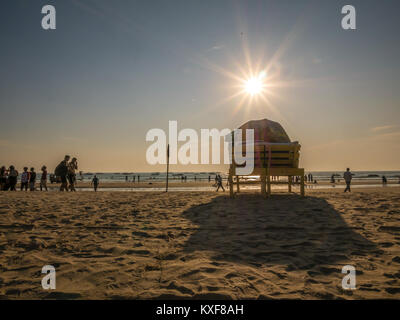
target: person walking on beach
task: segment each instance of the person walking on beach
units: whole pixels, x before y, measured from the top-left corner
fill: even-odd
[[[77,158],[74,157],[68,165],[68,173],[69,189],[72,193],[73,190],[75,193],[76,173],[77,168],[78,170]]]
[[[222,189],[225,193],[225,190],[223,186],[222,178],[218,173],[217,178],[217,188],[216,192],[218,192],[221,187]]]
[[[347,191],[351,192],[350,186],[351,184],[352,177],[352,173],[351,173],[349,168],[347,168],[347,169],[343,176],[344,179],[346,184],[346,188],[345,188],[344,192],[348,192]]]
[[[98,184],[99,184],[99,180],[96,175],[95,175],[93,179],[92,180],[91,185],[92,183],[95,192],[97,192]]]
[[[46,166],[42,166],[41,171],[42,171],[40,183],[40,190],[41,192],[44,188],[46,192],[47,190],[48,192],[47,185],[47,168]]]
[[[29,187],[30,191],[35,191],[36,175],[36,173],[33,167],[30,169],[29,182]]]
[[[386,186],[387,184],[387,180],[386,176],[382,176],[382,182],[383,186]]]
[[[18,176],[19,175],[18,172],[12,164],[9,168],[9,172],[8,179],[10,191],[16,191],[16,187]]]
[[[56,167],[55,171],[55,175],[60,177],[61,181],[60,191],[68,191],[67,174],[68,176],[68,162],[70,158],[69,154],[64,157],[64,160],[60,162],[60,164]]]
[[[28,171],[28,167],[24,167],[23,170],[24,170],[22,174],[21,173],[21,177],[20,190],[23,191],[25,189],[26,192],[28,189],[28,185],[30,177],[30,173]]]

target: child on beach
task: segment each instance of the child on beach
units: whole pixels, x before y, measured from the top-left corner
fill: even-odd
[[[28,167],[24,167],[23,170],[24,170],[22,174],[21,173],[21,177],[20,190],[23,191],[25,189],[26,192],[28,190],[29,176]]]
[[[91,185],[92,183],[95,192],[97,192],[98,184],[99,184],[99,180],[96,175],[95,175],[93,179],[92,180]]]
[[[48,191],[47,186],[47,168],[46,166],[42,166],[41,171],[42,169],[42,173],[40,183],[40,190],[41,192],[43,188],[47,191]]]
[[[36,175],[36,173],[33,167],[30,170],[29,181],[29,185],[30,191],[35,191]]]

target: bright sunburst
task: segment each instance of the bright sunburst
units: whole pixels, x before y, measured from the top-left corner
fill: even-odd
[[[245,84],[245,90],[248,94],[253,95],[254,95],[258,94],[262,92],[265,85],[264,82],[265,75],[264,73],[260,73],[257,77],[254,77],[247,80]]]

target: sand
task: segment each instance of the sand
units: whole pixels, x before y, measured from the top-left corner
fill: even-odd
[[[400,298],[400,188],[382,188],[358,189],[344,195],[341,188],[308,192],[306,199],[294,194],[276,193],[268,201],[253,192],[242,193],[232,200],[227,193],[205,192],[175,192],[171,193],[143,192],[102,192],[50,193],[0,192],[0,298],[11,299],[58,298],[67,299],[138,299],[161,298],[228,299],[338,299],[351,299]],[[48,263],[56,268],[56,290],[44,290],[41,286],[41,268]],[[342,290],[342,267],[346,265],[353,265],[357,270],[356,290]]]

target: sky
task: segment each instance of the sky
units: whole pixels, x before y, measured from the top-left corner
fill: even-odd
[[[25,0],[2,0],[0,14],[0,107],[1,115],[0,138],[0,165],[31,166],[38,168],[45,163],[51,171],[67,153],[78,158],[80,170],[94,172],[147,172],[165,170],[164,166],[147,164],[146,151],[151,143],[146,141],[146,133],[153,128],[167,129],[169,120],[177,120],[179,129],[192,128],[199,132],[201,128],[235,129],[247,121],[267,118],[279,122],[293,141],[300,141],[301,147],[300,165],[307,170],[342,170],[348,166],[353,170],[400,170],[400,79],[399,2],[384,0],[313,0],[309,1],[275,0],[128,1],[82,0],[57,1]],[[243,93],[243,80],[266,71],[264,98]],[[349,3],[356,8],[357,30],[343,30],[341,8]],[[50,4],[56,8],[56,30],[45,30],[41,28],[42,6]],[[226,170],[227,165],[172,165],[170,171],[203,171]]]

